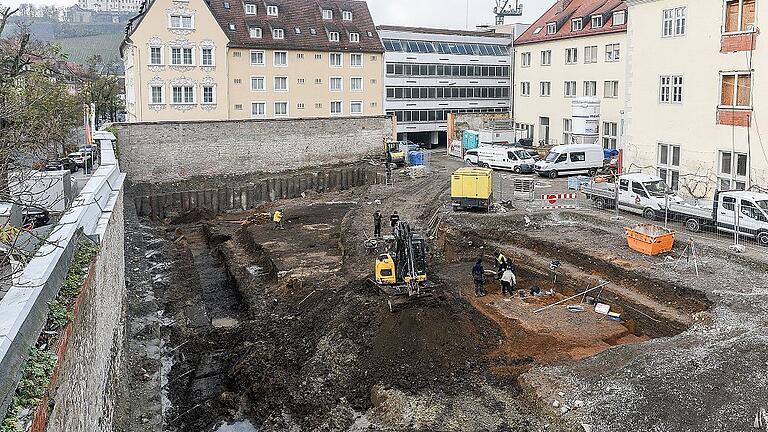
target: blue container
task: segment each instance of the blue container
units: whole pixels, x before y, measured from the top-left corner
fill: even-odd
[[[416,166],[419,165],[424,165],[425,157],[424,152],[420,151],[411,151],[409,154],[409,161],[410,165]]]

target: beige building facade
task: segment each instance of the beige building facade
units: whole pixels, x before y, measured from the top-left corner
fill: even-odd
[[[519,37],[515,41],[515,76],[514,118],[521,138],[533,140],[534,145],[557,145],[570,143],[574,130],[572,102],[578,98],[595,98],[600,102],[599,141],[605,148],[618,148],[624,103],[624,87],[627,13],[624,4],[617,0],[559,0]]]
[[[768,140],[762,138],[761,119],[768,115],[768,101],[761,98],[766,80],[760,78],[768,69],[768,56],[761,48],[759,26],[762,19],[768,19],[768,2],[757,0],[627,0],[632,21],[628,32],[626,130],[623,145],[626,164],[633,169],[641,169],[661,176],[675,189],[685,195],[710,196],[717,190],[746,189],[753,187],[768,187]]]
[[[154,0],[129,23],[126,40],[121,48],[126,70],[126,108],[129,122],[161,121],[236,120],[255,118],[317,118],[339,116],[371,116],[383,114],[383,50],[365,2],[326,2],[321,6],[296,0],[231,2]]]

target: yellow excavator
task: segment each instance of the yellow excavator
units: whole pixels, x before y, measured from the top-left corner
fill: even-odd
[[[393,311],[410,302],[432,297],[432,285],[428,282],[426,256],[426,240],[423,236],[413,233],[409,224],[404,221],[399,221],[394,230],[394,238],[392,242],[390,251],[378,255],[375,264],[375,277],[373,281],[381,290],[390,295],[389,304],[390,310]]]
[[[384,142],[385,158],[386,156],[387,161],[393,163],[397,165],[405,165],[405,150],[401,148],[401,142],[385,139]]]

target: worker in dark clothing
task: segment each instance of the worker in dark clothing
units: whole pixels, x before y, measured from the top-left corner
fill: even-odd
[[[394,231],[395,226],[396,226],[400,219],[400,217],[397,211],[394,211],[392,215],[390,217],[390,221],[391,227],[393,230]]]
[[[475,293],[477,297],[481,297],[487,295],[484,285],[485,279],[485,272],[484,268],[482,264],[482,259],[478,259],[472,269],[472,274],[475,285]]]
[[[382,216],[380,211],[376,210],[373,216],[374,222],[374,237],[376,238],[380,238],[381,236],[381,230]]]

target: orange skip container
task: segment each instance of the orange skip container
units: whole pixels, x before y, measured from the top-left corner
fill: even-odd
[[[673,247],[675,238],[675,232],[654,224],[639,224],[631,227],[624,227],[629,247],[634,250],[644,254],[652,256],[671,251]]]

